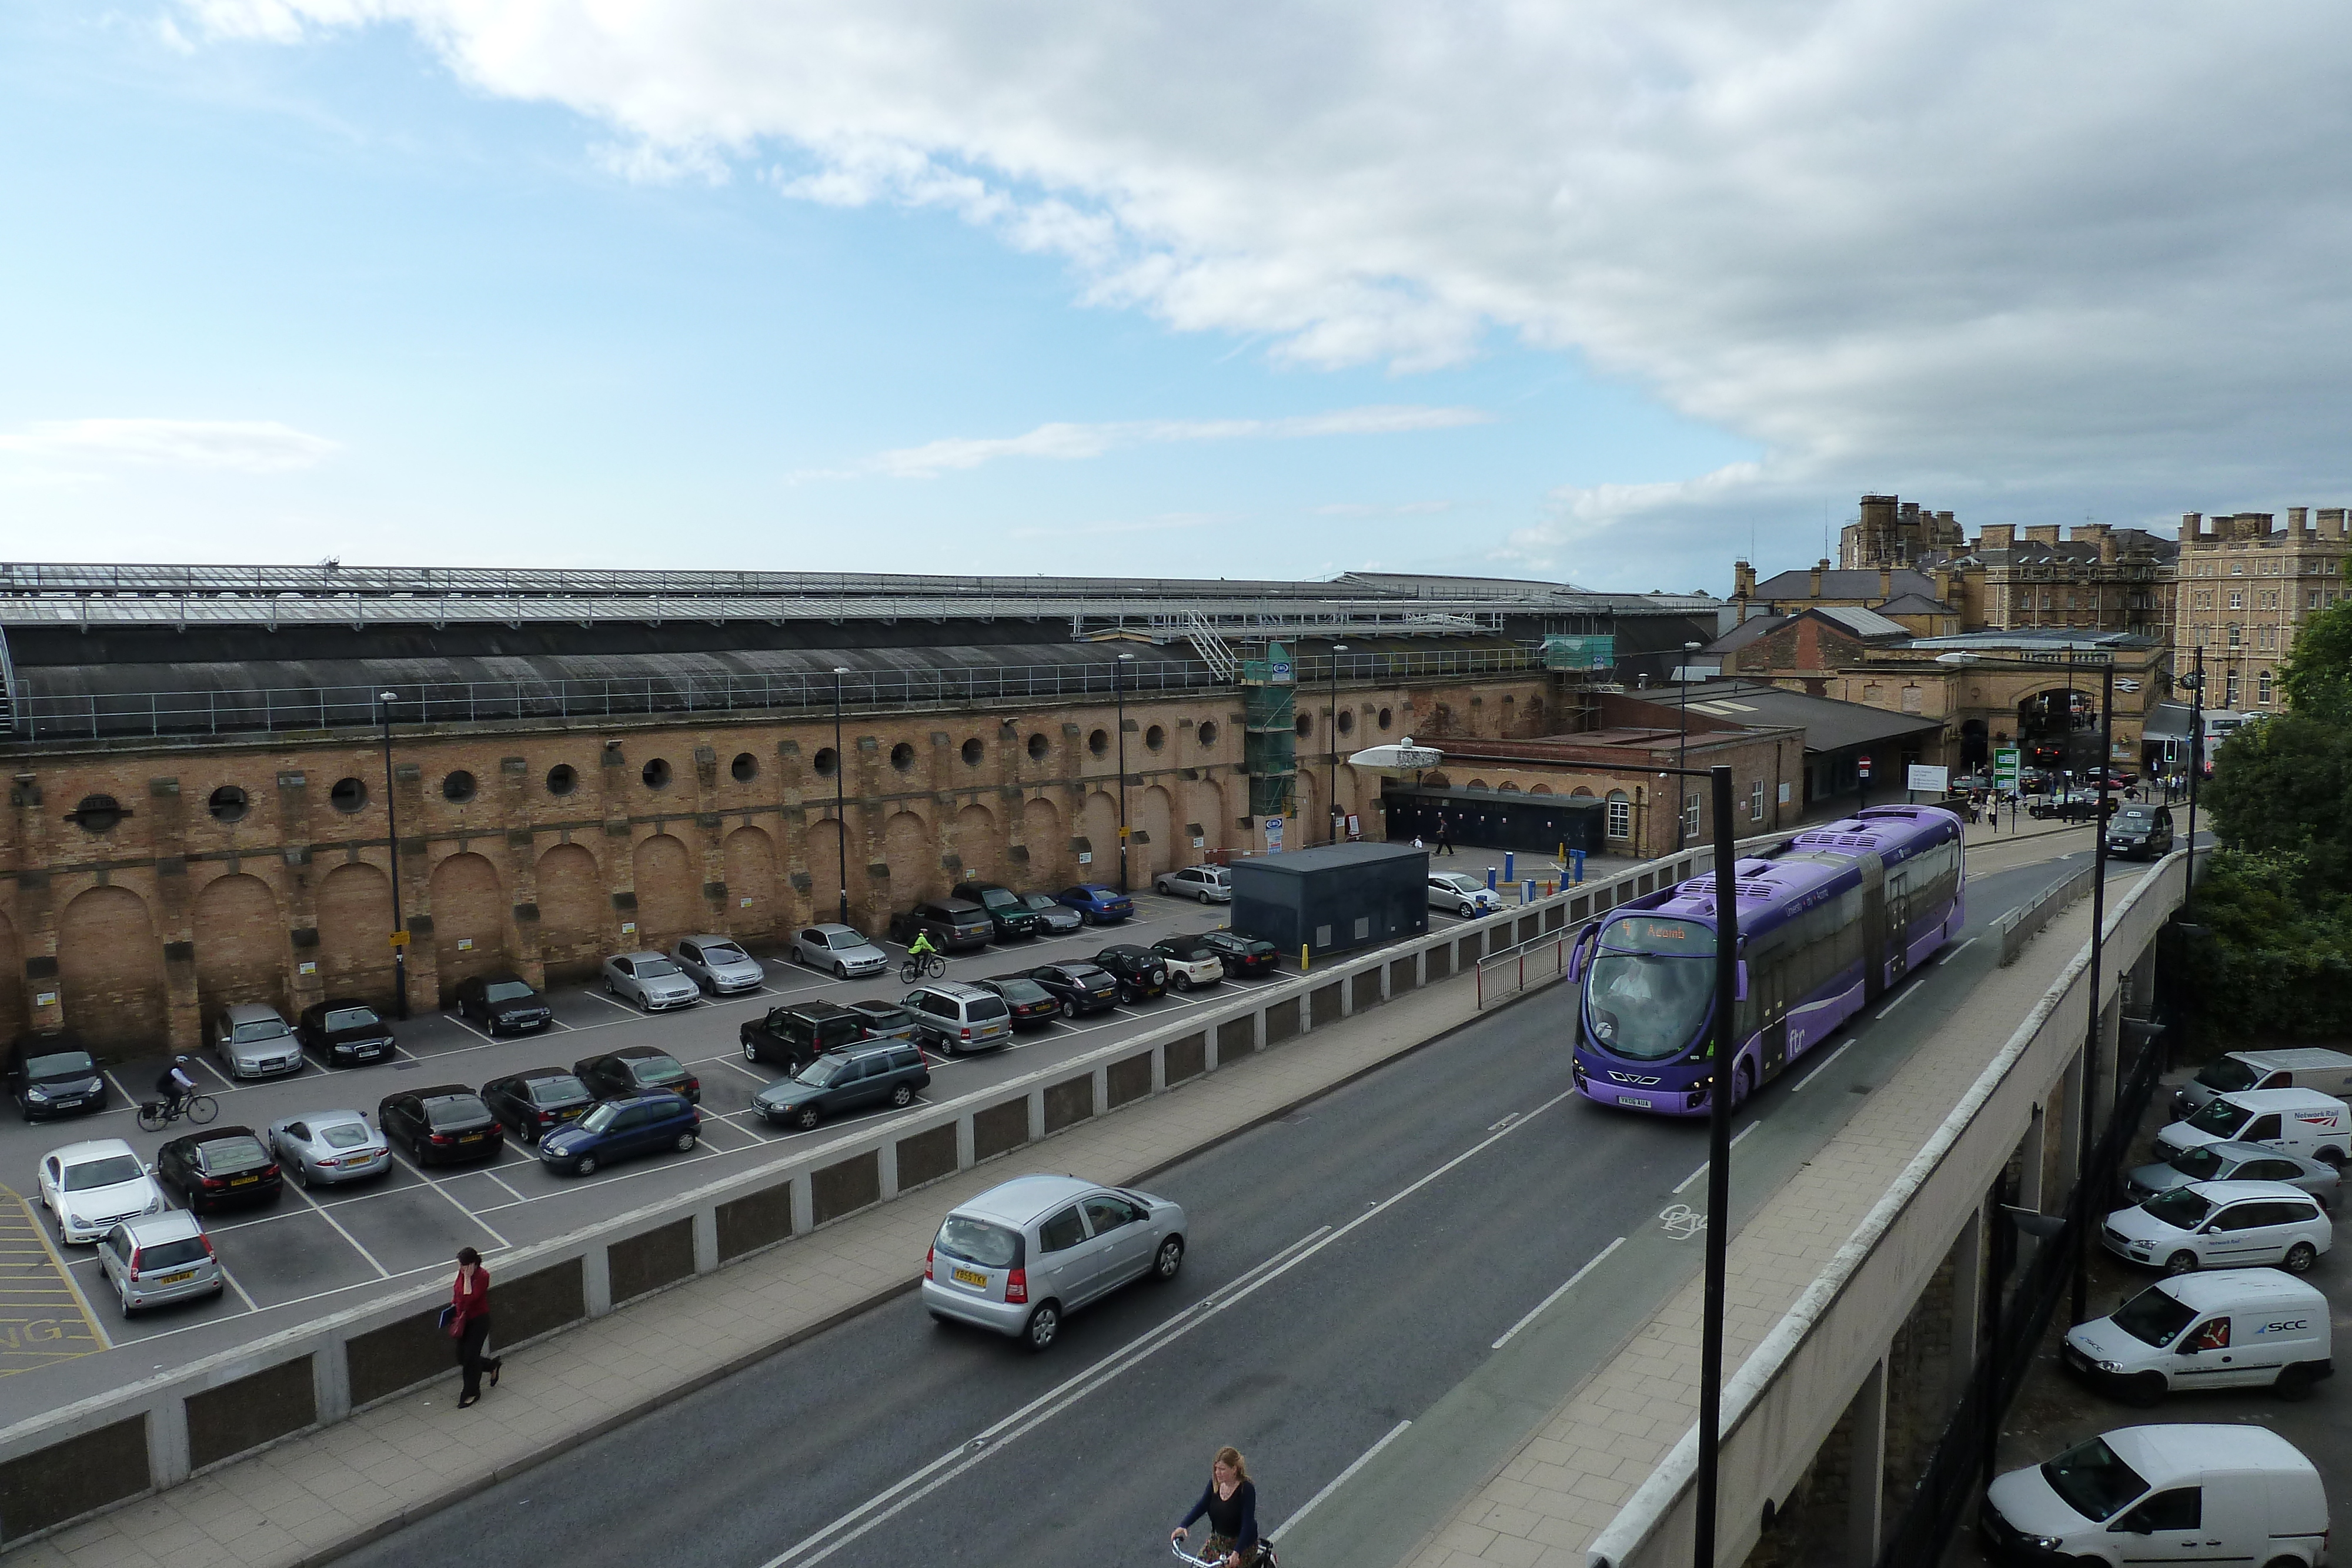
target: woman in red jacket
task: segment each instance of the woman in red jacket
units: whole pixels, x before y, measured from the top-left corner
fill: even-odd
[[[457,1360],[464,1374],[459,1407],[470,1406],[480,1399],[482,1375],[487,1371],[492,1386],[497,1386],[502,1366],[500,1359],[482,1354],[489,1328],[489,1277],[476,1249],[466,1247],[457,1256],[458,1269],[452,1291],[453,1315],[450,1331],[457,1343]]]

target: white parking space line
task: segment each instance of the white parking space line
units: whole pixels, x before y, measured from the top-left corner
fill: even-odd
[[[204,1057],[191,1054],[192,1064],[201,1069],[212,1077],[226,1090],[234,1091],[239,1085],[225,1074],[208,1060]]]
[[[708,1062],[726,1065],[764,1088],[772,1081],[744,1065],[733,1057],[720,1056],[706,1059],[694,1064],[698,1065]]]
[[[1801,1094],[1813,1086],[1813,1080],[1829,1071],[1831,1064],[1853,1048],[1853,1041],[1850,1040],[1829,1053],[1829,1060],[1807,1073],[1803,1082],[1790,1085],[1789,1093]]]
[[[1412,1422],[1408,1419],[1398,1424],[1335,1477],[1276,1529],[1286,1532],[1410,1427]]]
[[[380,1279],[389,1279],[390,1272],[333,1215],[313,1198],[302,1184],[289,1180],[283,1185],[293,1190],[311,1210],[319,1214],[375,1270]]]
[[[1555,1303],[1624,1243],[1626,1238],[1621,1236],[1612,1241],[1515,1323],[1492,1343],[1490,1349],[1498,1350]]]
[[[236,1279],[235,1273],[224,1263],[215,1259],[216,1266],[223,1278],[236,1292],[249,1312],[257,1312],[259,1310],[254,1300]]]
[[[583,989],[582,995],[604,1003],[635,1016],[644,1016],[642,1009],[623,1002],[614,998],[594,989]]]
[[[491,1036],[476,1028],[455,1013],[445,1013],[440,1015],[488,1044],[500,1043]]]
[[[140,1097],[132,1095],[111,1069],[106,1069],[103,1074],[107,1081],[113,1088],[123,1103],[124,1108],[135,1109],[140,1101]]]
[[[500,1249],[510,1249],[513,1244],[493,1228],[412,1162],[403,1159],[395,1150],[392,1154],[393,1160],[417,1176],[461,1214],[492,1237]],[[498,1209],[513,1206],[501,1204],[483,1212],[494,1212]]]
[[[522,1193],[497,1175],[497,1166],[484,1167],[482,1173],[520,1202],[526,1202],[530,1200]]]
[[[602,1186],[676,1169],[683,1165],[722,1157],[725,1152],[698,1144],[695,1155],[668,1159],[657,1164],[650,1164],[636,1169],[615,1171],[602,1168],[594,1176],[571,1178],[569,1186],[583,1188]],[[483,1215],[498,1213],[558,1195],[549,1194],[538,1198],[520,1198],[513,1203],[495,1205],[479,1211],[466,1210],[468,1216],[486,1229],[491,1228],[480,1218]]]

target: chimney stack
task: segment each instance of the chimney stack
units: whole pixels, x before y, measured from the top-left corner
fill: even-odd
[[[2182,515],[2179,537],[2181,543],[2186,544],[2195,542],[2204,538],[2202,514],[2195,512],[2187,512]]]
[[[2345,536],[2346,509],[2340,508],[2320,508],[2317,513],[2317,521],[2320,537],[2330,539],[2344,539]]]
[[[2289,507],[2289,533],[2297,539],[2305,539],[2310,538],[2310,530],[2307,519],[2308,509],[2302,507]]]
[[[1749,561],[1742,559],[1735,561],[1735,578],[1733,598],[1737,601],[1744,601],[1753,597],[1756,582],[1754,569]]]
[[[1819,560],[1810,573],[1810,587],[1809,593],[1811,600],[1818,601],[1822,595],[1823,575],[1830,566],[1828,559],[1824,558]]]

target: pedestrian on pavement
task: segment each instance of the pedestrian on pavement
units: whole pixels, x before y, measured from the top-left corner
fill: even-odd
[[[1436,842],[1434,855],[1451,855],[1456,852],[1451,841],[1449,829],[1441,822],[1437,830]]]
[[[1412,848],[1417,851],[1422,851],[1425,847],[1422,837],[1416,835],[1412,841]]]
[[[491,1386],[497,1386],[502,1368],[501,1359],[483,1354],[489,1328],[489,1277],[476,1249],[465,1247],[457,1254],[457,1274],[453,1285],[449,1331],[457,1344],[457,1359],[464,1375],[458,1407],[469,1407],[481,1398],[481,1379],[487,1371]]]

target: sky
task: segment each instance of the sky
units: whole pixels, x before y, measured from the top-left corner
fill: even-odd
[[[1026,0],[17,0],[0,25],[0,559],[472,564],[1312,577],[1360,569],[1527,575],[1618,590],[1725,591],[1738,556],[1769,570],[1809,563],[1865,491],[1992,521],[2177,526],[2179,514],[2346,504],[2352,357],[2345,354],[2352,12],[2288,0],[2255,7],[1559,0],[1044,6]]]

